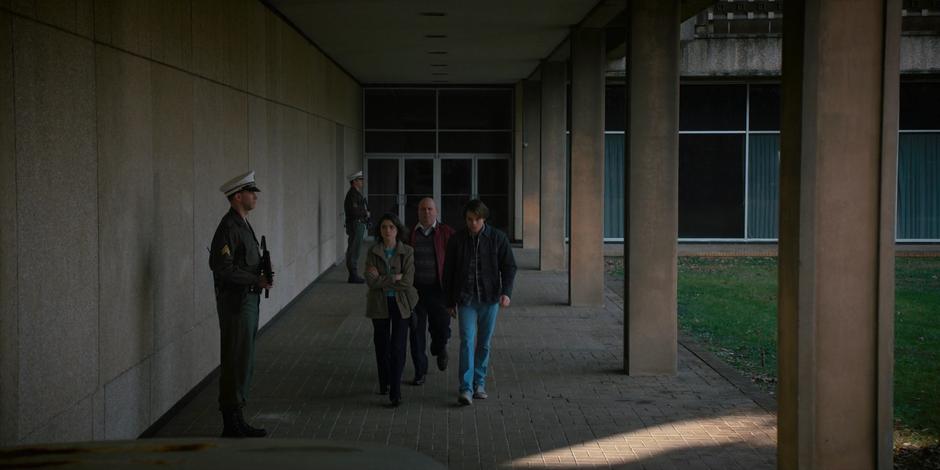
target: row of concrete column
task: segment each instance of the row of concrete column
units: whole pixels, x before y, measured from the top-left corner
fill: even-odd
[[[900,0],[788,0],[784,16],[783,100],[780,195],[778,351],[778,467],[783,468],[890,468],[892,455],[893,285],[895,171],[899,72]],[[625,229],[624,370],[630,375],[671,375],[677,372],[677,292],[679,44],[680,0],[627,0],[627,144],[625,148]],[[603,259],[605,30],[574,27],[570,36],[571,144],[570,161],[565,159],[567,62],[547,60],[540,66],[540,81],[523,82],[522,246],[539,249],[540,269],[569,272],[569,300],[572,305],[592,306],[604,304],[604,263]],[[565,243],[566,223],[571,237]]]

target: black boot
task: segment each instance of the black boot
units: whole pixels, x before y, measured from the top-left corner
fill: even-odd
[[[246,422],[243,415],[242,411],[238,409],[237,415],[237,419],[240,430],[244,437],[263,437],[267,436],[267,431],[262,428],[257,428],[253,427]]]
[[[226,438],[241,438],[246,437],[239,422],[240,412],[233,410],[222,410],[222,414],[224,426],[221,437]]]
[[[351,273],[349,277],[348,278],[347,282],[353,284],[361,284],[365,283],[365,279],[359,276],[355,273]]]

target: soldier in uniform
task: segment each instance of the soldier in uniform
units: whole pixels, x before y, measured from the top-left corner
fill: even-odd
[[[349,273],[348,282],[356,284],[364,283],[365,279],[358,275],[359,257],[368,222],[369,214],[367,201],[362,192],[364,181],[362,170],[348,176],[350,187],[346,194],[344,202],[345,220],[345,226],[348,239],[348,243],[345,258],[346,267]]]
[[[247,219],[247,213],[256,207],[259,189],[255,184],[253,171],[238,176],[222,185],[220,189],[228,199],[231,207],[219,224],[212,241],[209,263],[214,278],[217,308],[221,333],[221,370],[219,392],[219,402],[224,424],[222,437],[263,437],[268,434],[264,429],[252,427],[245,421],[243,413],[253,371],[255,340],[258,328],[259,305],[261,291],[272,287],[271,281],[261,274],[261,255],[257,238]]]

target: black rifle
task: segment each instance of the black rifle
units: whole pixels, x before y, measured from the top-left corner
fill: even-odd
[[[271,257],[266,245],[266,240],[265,236],[262,236],[261,243],[261,249],[262,253],[261,260],[261,275],[265,277],[269,283],[273,283],[273,279],[274,273],[272,269]],[[265,298],[269,298],[269,289],[265,288]]]

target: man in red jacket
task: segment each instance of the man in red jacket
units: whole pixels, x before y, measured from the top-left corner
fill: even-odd
[[[418,204],[418,222],[413,229],[410,238],[410,243],[415,250],[414,260],[415,268],[414,284],[418,291],[419,301],[414,311],[410,334],[411,345],[410,349],[415,372],[414,385],[424,384],[428,366],[426,351],[426,330],[431,333],[430,353],[436,357],[439,370],[445,370],[448,363],[448,356],[446,346],[451,334],[450,325],[450,317],[444,305],[442,282],[446,248],[450,236],[454,233],[453,229],[437,220],[438,214],[435,202],[432,198],[424,198]]]

